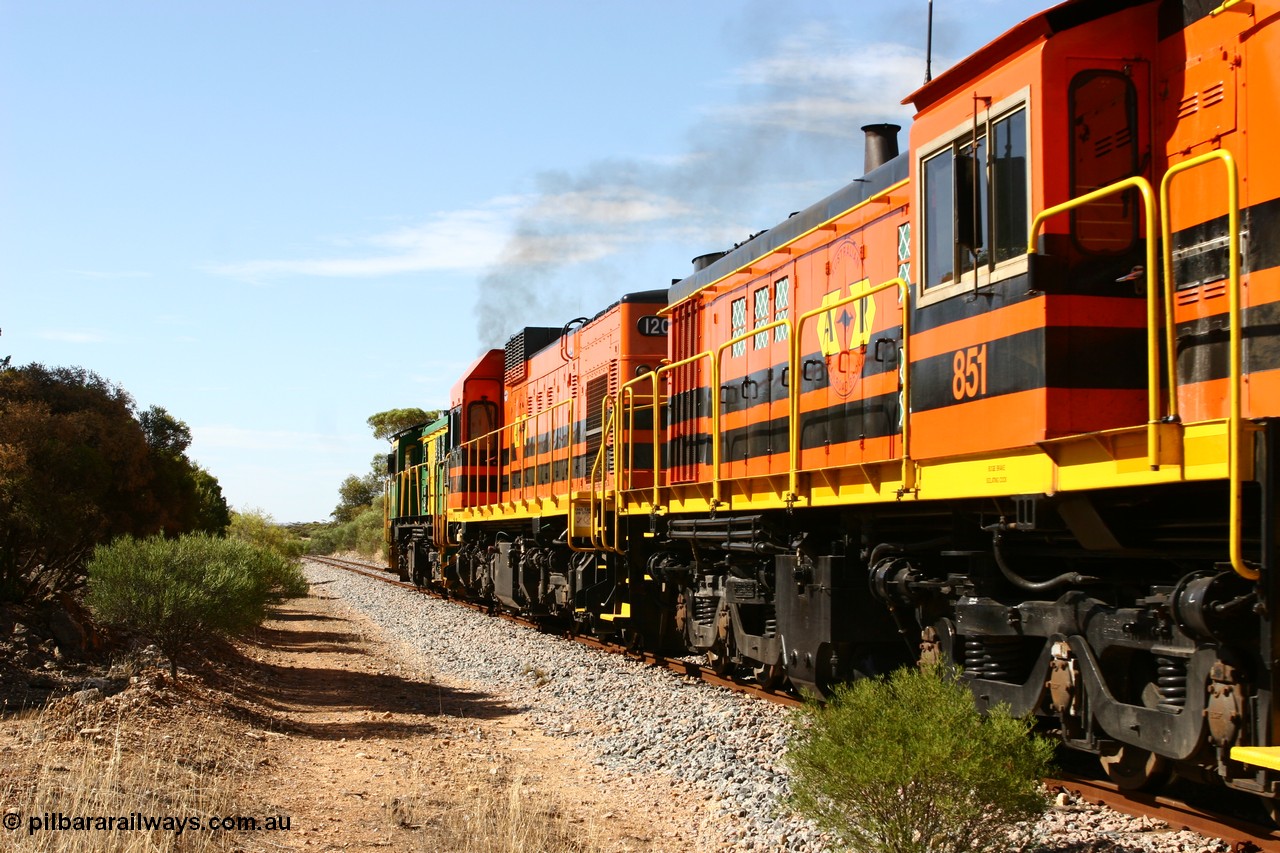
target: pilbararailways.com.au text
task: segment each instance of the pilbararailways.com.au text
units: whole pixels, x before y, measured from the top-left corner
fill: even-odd
[[[135,812],[124,815],[91,816],[83,815],[70,815],[58,812],[27,816],[25,820],[26,834],[30,836],[38,832],[135,831],[161,831],[180,836],[185,832],[218,831],[236,831],[245,832],[290,830],[291,818],[285,815],[265,817],[242,816],[238,815],[201,817],[192,815],[180,816],[170,815],[154,816]],[[16,815],[11,812],[5,816],[4,824],[7,829],[18,829],[21,824],[13,819]]]

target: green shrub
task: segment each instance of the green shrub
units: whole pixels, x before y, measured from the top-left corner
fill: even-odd
[[[369,556],[377,555],[384,550],[384,516],[382,508],[375,505],[364,509],[349,522],[334,525],[314,532],[310,544],[310,553],[319,554],[332,554],[352,551]]]
[[[1050,767],[1054,749],[1052,741],[1032,734],[1030,721],[1013,718],[1001,707],[982,718],[968,689],[940,668],[903,668],[885,679],[868,679],[837,687],[827,704],[810,703],[800,710],[787,757],[793,776],[793,801],[800,810],[855,849],[888,853],[954,853],[1006,850],[1014,823],[1038,819],[1048,805],[1039,783]]]
[[[170,660],[171,672],[176,678],[178,658],[206,637],[240,634],[262,623],[268,604],[277,599],[305,595],[309,586],[296,563],[271,550],[241,540],[192,535],[176,539],[123,537],[96,549],[88,567],[88,593],[85,602],[103,622],[133,630],[153,639]]]
[[[286,558],[295,558],[301,556],[305,549],[304,543],[286,527],[277,523],[269,513],[257,508],[248,508],[242,511],[234,511],[231,516],[231,522],[227,533],[230,538],[242,540],[258,547],[272,550]]]

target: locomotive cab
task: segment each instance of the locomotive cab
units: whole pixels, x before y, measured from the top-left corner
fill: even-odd
[[[911,140],[917,252],[909,359],[912,455],[919,465],[920,498],[992,499],[969,505],[971,536],[929,559],[870,566],[878,596],[893,605],[917,607],[925,654],[947,656],[962,667],[980,702],[1038,714],[1072,746],[1097,752],[1122,787],[1156,785],[1173,769],[1274,795],[1277,780],[1228,760],[1231,746],[1271,743],[1276,735],[1274,631],[1242,615],[1267,592],[1252,585],[1274,561],[1276,510],[1259,495],[1275,486],[1274,462],[1254,447],[1273,446],[1276,360],[1262,318],[1273,314],[1275,260],[1251,247],[1275,241],[1275,222],[1266,215],[1280,191],[1272,171],[1247,157],[1263,138],[1275,142],[1274,122],[1261,121],[1248,141],[1235,130],[1246,100],[1267,95],[1243,88],[1249,59],[1276,45],[1259,3],[1081,2],[1061,4],[1022,23],[907,98],[918,109]],[[929,577],[965,587],[949,598],[926,592]],[[1236,176],[1249,164],[1255,177],[1247,183]]]
[[[500,485],[499,450],[502,421],[502,375],[504,360],[504,351],[493,349],[478,358],[451,390],[449,418],[451,442],[449,461],[449,478],[448,505],[450,509],[460,509],[491,504],[496,500]]]
[[[906,99],[919,110],[911,132],[912,174],[917,194],[917,257],[913,354],[914,454],[919,458],[1032,446],[1061,437],[1144,424],[1148,414],[1146,234],[1159,226],[1146,220],[1138,188],[1122,188],[1034,224],[1031,215],[1137,176],[1149,180],[1152,163],[1149,72],[1155,55],[1156,4],[1141,5],[1110,14],[1106,26],[1089,26],[1089,17],[1102,17],[1101,4],[1078,4],[1030,18]]]

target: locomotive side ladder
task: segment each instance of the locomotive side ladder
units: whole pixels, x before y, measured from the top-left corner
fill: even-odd
[[[1028,255],[1037,255],[1037,239],[1046,220],[1118,193],[1137,190],[1142,196],[1149,236],[1146,242],[1146,270],[1162,269],[1161,285],[1147,287],[1147,376],[1148,380],[1147,463],[1153,472],[1170,465],[1177,467],[1179,480],[1187,477],[1186,430],[1178,409],[1177,340],[1174,319],[1174,303],[1177,283],[1173,279],[1172,237],[1170,187],[1176,177],[1193,169],[1220,162],[1224,166],[1229,237],[1228,308],[1229,409],[1226,418],[1202,424],[1226,441],[1225,459],[1212,460],[1226,471],[1229,484],[1229,561],[1234,571],[1247,580],[1256,580],[1259,574],[1242,555],[1241,510],[1244,476],[1252,461],[1247,456],[1252,428],[1242,417],[1241,397],[1242,377],[1241,290],[1238,175],[1231,153],[1217,149],[1171,166],[1161,181],[1158,206],[1152,185],[1142,177],[1131,177],[1044,210],[1034,217],[1028,240]],[[1041,442],[1041,448],[1058,460],[1058,448],[1079,441],[1080,436]],[[1101,444],[1113,443],[1119,434],[1133,431],[1130,427],[1090,436]],[[1161,226],[1159,257],[1153,228],[1158,208]],[[1163,354],[1160,348],[1161,337],[1165,340]],[[1166,368],[1161,378],[1162,359]]]

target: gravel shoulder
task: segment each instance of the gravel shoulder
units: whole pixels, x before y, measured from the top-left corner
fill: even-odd
[[[498,691],[445,675],[335,594],[328,579],[313,577],[312,595],[284,604],[255,635],[218,651],[213,659],[169,682],[163,661],[154,660],[96,681],[104,688],[75,689],[91,668],[79,665],[68,692],[43,707],[0,716],[0,813],[21,815],[22,829],[0,835],[3,850],[60,850],[143,850],[556,850],[645,851],[716,850],[718,845],[697,840],[709,834],[708,809],[666,778],[638,773],[605,773],[577,755],[573,720],[565,719],[548,735],[546,722]],[[287,831],[206,833],[199,846],[173,833],[129,833],[108,839],[87,834],[25,833],[27,819],[44,814],[84,815],[189,813],[192,800],[143,778],[138,790],[108,800],[84,789],[120,763],[139,765],[138,777],[169,775],[170,764],[187,771],[170,780],[169,788],[227,787],[216,813],[288,820]]]
[[[780,763],[788,730],[787,710],[717,688],[686,681],[617,655],[604,655],[502,620],[317,564],[306,565],[312,595],[288,603],[253,637],[226,648],[219,658],[169,683],[155,662],[137,668],[122,690],[83,690],[49,703],[42,711],[0,716],[0,810],[63,807],[58,788],[78,761],[115,765],[122,756],[159,754],[202,780],[216,772],[231,780],[222,813],[289,817],[288,831],[223,833],[208,850],[473,850],[714,851],[724,850],[823,851],[828,839],[785,808],[786,774]],[[1061,798],[1045,819],[1011,843],[1011,850],[1055,853],[1082,851],[1226,851],[1220,843]],[[80,844],[59,847],[12,835],[0,841],[6,850],[87,849]],[[162,833],[140,849],[205,849]],[[536,831],[544,834],[513,846],[487,845],[484,838]],[[120,810],[162,808],[124,798]]]
[[[682,840],[681,850],[824,851],[829,839],[786,808],[787,774],[781,764],[789,726],[788,710],[712,686],[686,681],[619,656],[598,654],[563,640],[333,568],[311,564],[307,575],[381,626],[409,658],[442,679],[499,695],[529,721],[530,732],[567,743],[574,772],[612,789],[611,808],[621,815],[646,806],[633,795],[636,788],[655,793],[647,801]],[[1039,824],[1023,827],[1009,849],[1050,853],[1083,851],[1226,852],[1226,843],[1080,802],[1063,793]],[[690,803],[697,805],[702,816],[685,817]]]

